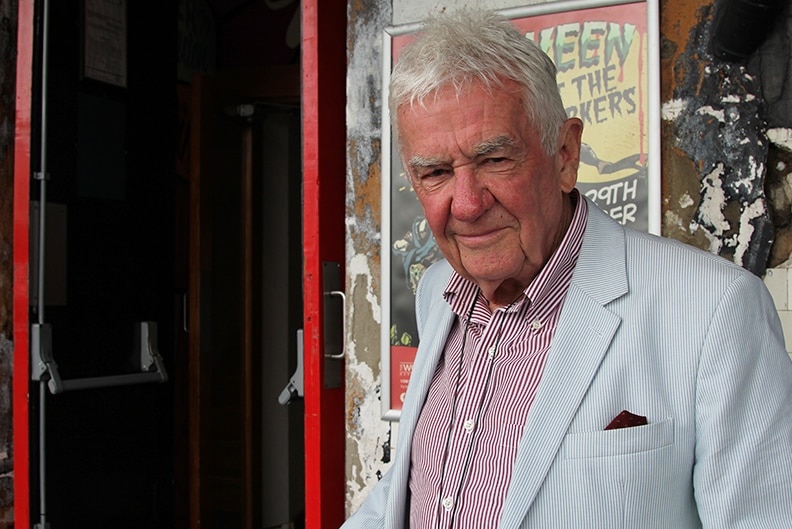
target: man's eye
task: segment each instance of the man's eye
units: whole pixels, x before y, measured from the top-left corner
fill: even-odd
[[[420,178],[436,178],[441,177],[449,173],[448,169],[441,168],[437,168],[432,170],[428,170],[420,174]]]
[[[480,163],[479,168],[482,172],[489,174],[501,174],[510,171],[514,168],[514,159],[507,157],[490,157],[485,159]]]

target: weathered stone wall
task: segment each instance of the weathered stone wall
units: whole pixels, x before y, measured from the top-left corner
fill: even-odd
[[[362,498],[389,466],[393,424],[380,420],[380,291],[379,282],[380,274],[381,156],[382,68],[381,64],[383,29],[391,23],[391,9],[387,2],[376,0],[357,0],[348,2],[347,159],[347,293],[348,299],[347,330],[347,438],[346,463],[348,509],[354,511]]]
[[[661,52],[663,176],[663,234],[724,256],[761,276],[768,265],[774,266],[789,257],[791,236],[785,233],[790,220],[787,178],[789,174],[789,146],[784,146],[781,138],[788,134],[789,118],[781,116],[782,111],[789,108],[789,23],[781,17],[767,42],[747,60],[731,62],[716,59],[711,50],[713,19],[718,4],[710,0],[691,2],[664,0],[661,4]],[[778,227],[785,245],[773,245]],[[767,105],[764,86],[769,89],[774,104]],[[770,184],[771,194],[765,194],[765,183]]]

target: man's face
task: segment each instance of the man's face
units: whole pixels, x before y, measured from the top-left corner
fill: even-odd
[[[548,156],[542,149],[537,131],[526,115],[520,90],[516,83],[507,82],[503,88],[493,88],[491,95],[480,83],[473,83],[469,90],[458,96],[452,87],[441,88],[436,97],[428,96],[424,105],[404,105],[397,110],[402,155],[410,178],[441,251],[458,273],[477,283],[492,306],[509,304],[530,283],[561,241],[571,219],[572,209],[567,195],[575,185],[582,127],[578,119],[567,120],[561,130],[558,155]]]

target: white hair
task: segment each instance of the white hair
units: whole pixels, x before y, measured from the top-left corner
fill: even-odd
[[[526,114],[538,131],[543,149],[550,156],[557,152],[558,131],[567,117],[558,89],[555,64],[531,40],[525,37],[506,19],[490,11],[464,9],[451,14],[437,15],[427,20],[416,40],[404,48],[393,70],[390,81],[389,107],[394,134],[398,134],[397,109],[406,104],[422,104],[428,96],[435,95],[440,88],[450,85],[460,94],[474,81],[482,82],[488,89],[502,86],[506,79],[515,82],[522,88]]]

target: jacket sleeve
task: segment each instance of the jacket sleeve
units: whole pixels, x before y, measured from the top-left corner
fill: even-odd
[[[696,447],[693,479],[697,508],[704,528],[767,528],[792,527],[792,363],[785,350],[783,334],[773,302],[761,281],[751,274],[742,274],[731,284],[716,309],[704,342],[697,375],[696,402]]]
[[[389,470],[370,492],[359,509],[341,526],[341,529],[382,529],[385,525],[385,515],[390,487],[390,478],[393,470]]]
[[[391,467],[368,495],[359,509],[343,524],[342,529],[362,529],[390,527],[401,527],[407,514],[405,511],[407,494],[406,490],[394,490],[391,495],[391,486],[396,469]],[[423,334],[427,318],[436,308],[438,303],[444,303],[442,293],[448,280],[451,269],[446,261],[440,261],[429,268],[424,274],[419,284],[416,294],[416,317],[419,336]],[[406,441],[397,444],[396,451],[409,450],[411,444]],[[406,487],[406,479],[403,472],[400,478],[396,478],[397,487]],[[408,456],[399,453],[395,459],[402,459]],[[393,505],[389,505],[392,497],[396,498]]]

